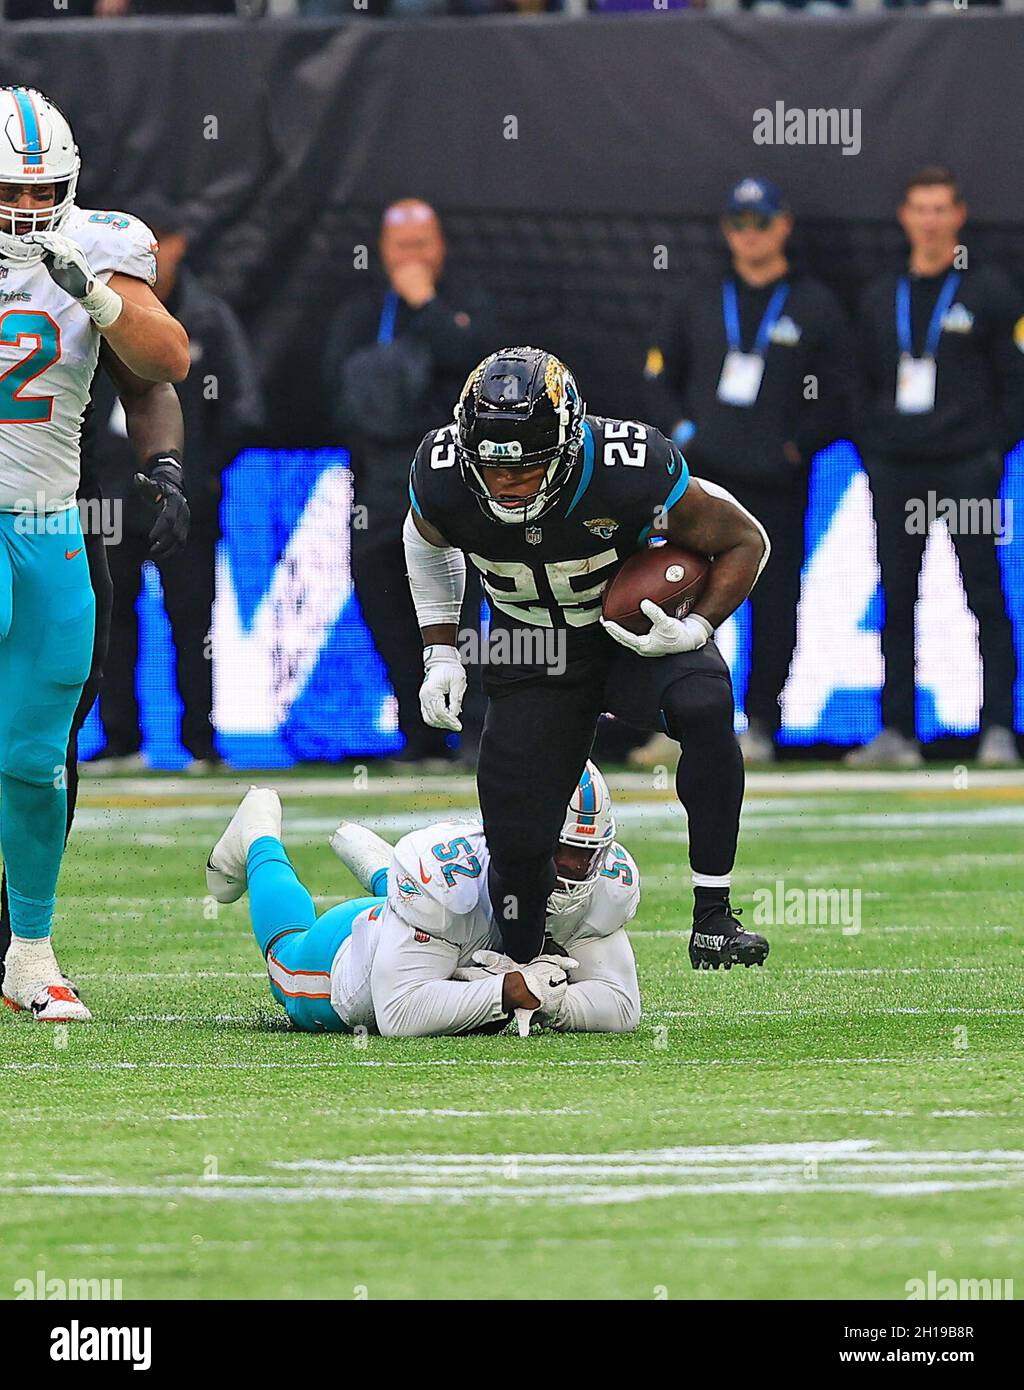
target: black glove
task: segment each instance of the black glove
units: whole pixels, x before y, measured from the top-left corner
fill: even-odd
[[[188,539],[190,522],[190,510],[182,489],[183,474],[180,462],[174,453],[153,456],[148,462],[146,471],[134,474],[134,486],[140,496],[159,508],[159,514],[149,534],[150,552],[154,559],[168,558],[183,549]]]

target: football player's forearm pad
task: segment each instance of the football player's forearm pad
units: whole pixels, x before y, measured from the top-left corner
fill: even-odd
[[[406,516],[403,531],[404,550],[409,581],[418,623],[421,628],[437,625],[458,624],[466,585],[466,565],[463,553],[455,547],[438,547],[426,540],[417,530],[410,511]]]

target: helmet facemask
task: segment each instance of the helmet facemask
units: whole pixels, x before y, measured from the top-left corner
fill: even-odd
[[[497,465],[492,455],[484,460],[486,440],[482,443],[479,453],[473,454],[461,447],[457,449],[463,480],[488,516],[503,523],[522,525],[536,520],[552,508],[574,469],[582,442],[582,438],[567,444],[546,461],[544,478],[538,490],[531,495],[516,499],[517,506],[506,506],[488,486],[483,467]],[[540,458],[530,458],[512,463],[502,458],[500,465],[510,471],[514,467],[525,469],[535,467],[545,461]]]
[[[593,894],[600,871],[604,865],[611,839],[607,843],[584,848],[561,840],[555,857],[557,886],[549,895],[546,912],[548,916],[562,916],[587,903]]]
[[[47,180],[54,185],[56,198],[53,205],[26,208],[0,203],[0,259],[26,264],[38,262],[44,253],[41,248],[25,240],[30,233],[38,231],[60,231],[73,207],[77,182],[77,174],[65,180]],[[21,183],[42,182],[22,177]]]

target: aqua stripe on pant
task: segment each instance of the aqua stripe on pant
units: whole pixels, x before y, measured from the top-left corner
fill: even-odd
[[[253,843],[247,857],[248,890],[253,931],[262,954],[267,961],[271,992],[296,1028],[303,1031],[349,1031],[330,1003],[330,971],[339,948],[351,933],[354,920],[364,910],[383,905],[384,897],[362,897],[333,906],[318,919],[313,899],[299,880],[280,840],[264,836]]]

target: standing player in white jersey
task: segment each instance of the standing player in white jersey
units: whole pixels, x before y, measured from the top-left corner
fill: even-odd
[[[559,1031],[628,1032],[639,1024],[640,1000],[634,957],[624,926],[638,911],[640,875],[629,853],[616,842],[609,790],[595,764],[588,763],[567,809],[556,852],[557,884],[548,901],[546,954],[522,966],[500,953],[501,938],[488,895],[489,852],[478,822],[446,822],[409,833],[393,848],[368,828],[344,822],[331,837],[331,845],[371,896],[337,904],[318,918],[313,900],[294,872],[281,841],[281,803],[275,791],[251,788],[211,853],[207,867],[208,890],[221,902],[235,901],[248,890],[253,931],[267,963],[271,992],[300,1031],[350,1031],[360,1027],[389,1036],[431,1036],[502,1030],[515,1012],[525,1033],[530,1016]]]
[[[53,952],[50,936],[66,825],[66,749],[71,721],[91,663],[95,608],[76,501],[81,424],[102,341],[130,372],[147,381],[181,381],[189,367],[188,335],[151,292],[156,270],[151,231],[123,213],[82,210],[74,203],[81,162],[68,121],[42,93],[22,87],[0,87],[0,841],[7,874],[12,936],[5,963],[4,1000],[44,1022],[89,1019],[89,1011],[64,979]],[[153,483],[174,486],[180,480],[153,471]]]

